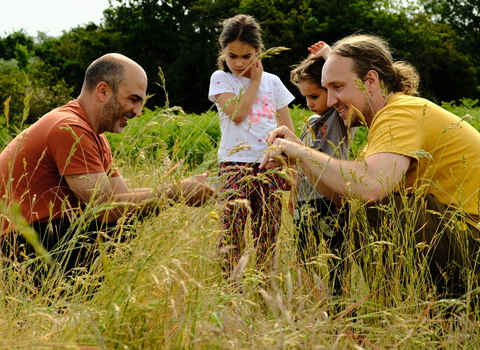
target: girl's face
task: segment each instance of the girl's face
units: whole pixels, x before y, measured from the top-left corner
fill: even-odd
[[[232,72],[236,77],[241,75],[249,79],[251,70],[249,67],[252,62],[256,56],[258,50],[257,50],[252,46],[246,43],[237,40],[227,44],[223,49],[223,52],[225,56],[227,66]]]
[[[323,115],[329,108],[327,104],[328,95],[327,94],[327,90],[315,83],[309,80],[305,80],[298,83],[298,87],[300,92],[306,99],[307,107],[313,112],[319,115]]]

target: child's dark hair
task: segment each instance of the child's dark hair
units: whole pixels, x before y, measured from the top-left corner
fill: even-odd
[[[243,43],[250,45],[256,49],[262,51],[264,47],[261,37],[261,30],[260,26],[252,16],[240,14],[223,21],[223,29],[219,39],[220,46],[222,51],[229,43],[237,40]],[[218,58],[218,69],[231,73],[231,72],[226,63],[226,58],[221,50]]]
[[[321,79],[322,77],[322,70],[325,60],[322,56],[314,59],[306,59],[296,67],[290,72],[290,79],[292,83],[296,86],[300,83],[304,81],[309,81],[316,84],[320,87],[322,87]]]

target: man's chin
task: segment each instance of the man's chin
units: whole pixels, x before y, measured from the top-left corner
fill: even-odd
[[[117,125],[116,125],[110,130],[108,130],[109,132],[117,134],[120,134],[124,131],[124,127]]]

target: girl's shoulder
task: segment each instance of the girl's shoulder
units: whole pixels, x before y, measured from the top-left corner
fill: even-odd
[[[226,72],[222,70],[216,70],[216,71],[212,73],[212,78],[215,77],[223,77],[221,76],[225,77],[232,76],[234,75],[231,73]]]
[[[262,80],[264,83],[271,84],[279,84],[284,85],[281,79],[277,75],[267,72],[264,71],[262,75]]]
[[[211,79],[212,83],[215,79],[218,82],[230,83],[241,84],[246,84],[250,79],[243,77],[238,77],[236,76],[232,73],[221,70],[218,70],[213,73],[212,74]]]
[[[275,74],[264,71],[262,74],[262,78],[264,78],[274,80],[280,80],[280,78],[276,75]]]

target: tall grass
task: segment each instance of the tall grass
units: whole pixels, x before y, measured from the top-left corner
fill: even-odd
[[[216,250],[220,233],[216,213],[219,205],[213,201],[204,207],[194,208],[181,204],[168,207],[157,215],[125,220],[120,232],[129,239],[109,242],[99,246],[101,253],[91,269],[78,272],[73,280],[68,280],[56,273],[37,286],[29,268],[35,261],[11,264],[2,256],[0,275],[0,349],[477,349],[480,345],[480,310],[471,310],[468,301],[439,299],[425,289],[426,269],[423,264],[417,265],[411,253],[416,248],[394,224],[385,228],[384,236],[374,237],[366,233],[364,249],[369,251],[364,262],[373,273],[368,286],[355,259],[351,232],[347,235],[349,243],[343,259],[351,268],[346,274],[343,295],[333,297],[329,292],[327,260],[332,256],[325,249],[314,262],[318,267],[319,276],[297,262],[295,248],[296,233],[290,215],[285,211],[275,259],[275,267],[266,281],[255,273],[255,250],[249,245],[243,278],[233,283],[222,278],[220,263]],[[112,139],[118,166],[132,186],[147,186],[173,182],[197,172],[216,168],[215,147],[204,153],[200,163],[178,162],[192,154],[201,153],[199,135],[190,131],[199,129],[199,133],[214,138],[208,130],[217,121],[214,114],[194,116],[171,110],[159,110],[146,113],[149,118],[140,118],[130,125],[122,139]],[[310,112],[295,107],[292,113],[295,124],[301,123]],[[173,147],[164,143],[165,129],[176,135]],[[468,113],[474,117],[471,123],[479,122],[478,109],[468,108]],[[400,275],[409,266],[410,275]],[[360,148],[364,140],[356,140]]]

